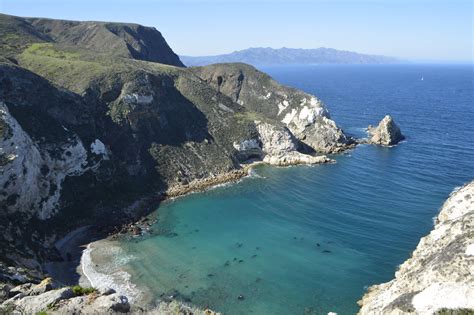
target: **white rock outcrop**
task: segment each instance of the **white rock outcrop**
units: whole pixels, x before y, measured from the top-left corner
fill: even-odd
[[[421,239],[411,258],[404,262],[395,274],[395,279],[389,282],[370,287],[359,303],[361,307],[359,314],[434,314],[441,310],[459,310],[467,309],[474,310],[474,257],[470,251],[474,243],[474,181],[452,193],[444,204],[436,220],[436,224],[430,234]]]
[[[295,137],[316,151],[324,153],[331,153],[341,151],[347,148],[350,141],[343,132],[330,117],[328,110],[322,102],[317,98],[311,95],[305,95],[297,105],[292,105],[287,102],[287,106],[278,105],[279,111],[279,115],[285,115],[280,122],[284,123]]]
[[[66,141],[52,145],[47,143],[39,144],[32,139],[23,129],[18,122],[9,112],[5,104],[0,102],[0,123],[3,131],[0,137],[0,186],[2,190],[0,197],[0,204],[5,205],[6,211],[11,212],[20,211],[28,215],[44,220],[50,218],[58,210],[61,186],[66,176],[80,175],[84,172],[87,161],[87,152],[79,138],[73,134]]]
[[[274,125],[262,122],[255,122],[258,134],[258,138],[245,140],[239,143],[234,143],[234,147],[243,159],[250,157],[257,157],[270,165],[285,166],[299,164],[312,164],[334,162],[325,156],[315,156],[297,152],[300,147],[298,141],[286,127],[278,127]]]

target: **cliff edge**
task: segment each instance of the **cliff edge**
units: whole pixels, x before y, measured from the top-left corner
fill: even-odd
[[[359,314],[466,314],[472,314],[474,307],[474,180],[460,189],[453,192],[443,206],[438,216],[433,230],[426,236],[421,239],[411,258],[404,262],[395,274],[395,279],[389,282],[370,287],[359,303],[361,307]]]

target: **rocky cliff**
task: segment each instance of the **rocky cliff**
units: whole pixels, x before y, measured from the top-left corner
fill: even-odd
[[[191,68],[192,71],[211,85],[221,94],[226,95],[239,104],[265,118],[277,121],[287,127],[296,138],[306,145],[309,150],[314,150],[325,153],[330,153],[342,150],[353,144],[353,140],[347,137],[331,118],[325,105],[316,97],[288,87],[283,87],[267,75],[248,65],[240,64],[219,64],[203,67]],[[266,104],[273,104],[273,106],[266,106]]]
[[[404,262],[395,274],[395,279],[386,283],[370,287],[360,302],[361,308],[359,314],[472,314],[474,307],[474,181],[453,192],[441,209],[435,223],[434,229],[426,236],[421,239],[411,258]]]
[[[0,281],[20,281],[41,276],[41,263],[48,259],[61,259],[54,249],[54,241],[79,226],[93,224],[113,225],[132,220],[150,208],[143,206],[137,207],[137,199],[156,206],[160,198],[170,192],[185,191],[244,175],[242,164],[258,159],[277,165],[330,162],[325,156],[316,156],[315,152],[333,153],[348,148],[353,143],[330,117],[327,109],[316,97],[281,85],[252,67],[242,64],[224,64],[201,68],[185,69],[157,30],[133,24],[67,21],[16,17],[0,15],[0,180]]]

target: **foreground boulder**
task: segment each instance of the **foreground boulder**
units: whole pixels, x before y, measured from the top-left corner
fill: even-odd
[[[370,287],[359,303],[361,307],[359,314],[403,314],[407,313],[424,314],[471,314],[474,310],[474,279],[473,275],[474,253],[474,181],[453,193],[444,204],[436,220],[436,224],[430,234],[421,239],[411,258],[404,262],[395,274],[395,279],[389,282]]]
[[[405,138],[402,134],[398,126],[390,115],[386,115],[380,122],[377,127],[369,126],[367,130],[369,135],[369,143],[385,146],[395,145],[396,144]]]
[[[174,300],[170,301],[162,301],[154,307],[145,309],[138,305],[131,304],[126,296],[120,295],[110,288],[101,290],[85,289],[78,286],[74,287],[69,287],[57,288],[50,278],[47,278],[39,284],[27,283],[12,289],[8,289],[7,295],[12,297],[0,304],[0,314],[37,314],[41,313],[54,314],[111,314],[130,313],[170,315],[179,314],[219,315],[221,314],[208,309],[203,309]]]
[[[130,311],[130,305],[127,298],[114,292],[113,290],[107,290],[100,292],[91,289],[88,290],[78,287],[73,288],[69,287],[57,288],[50,278],[47,278],[39,284],[26,283],[10,290],[8,295],[12,297],[0,304],[0,314],[34,314],[42,312],[46,312],[49,314],[97,314],[120,313],[126,313]]]

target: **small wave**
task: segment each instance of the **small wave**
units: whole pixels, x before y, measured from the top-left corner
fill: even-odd
[[[464,187],[462,186],[456,186],[450,194],[450,196],[454,195],[456,193],[461,189]]]
[[[266,178],[263,176],[259,175],[255,169],[251,168],[248,171],[248,176],[254,178]]]
[[[83,252],[81,259],[81,266],[83,274],[94,288],[101,290],[112,288],[118,293],[127,297],[131,303],[137,300],[141,297],[142,293],[131,281],[131,275],[127,272],[123,270],[117,270],[113,271],[109,274],[103,273],[98,271],[94,268],[95,264],[92,259],[91,254],[93,250],[92,244],[91,242]],[[113,262],[114,267],[117,267],[130,261],[132,258],[128,256],[119,257],[120,255],[121,249],[117,247],[113,246],[108,248],[109,250],[116,251],[114,256],[119,258]]]

